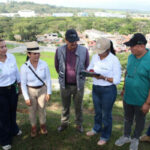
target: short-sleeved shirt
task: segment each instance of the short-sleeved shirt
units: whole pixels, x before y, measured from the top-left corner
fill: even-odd
[[[142,57],[138,59],[132,54],[130,55],[128,59],[127,70],[127,74],[125,80],[125,88],[124,101],[128,104],[140,106],[142,106],[146,100],[148,96],[150,87],[150,51],[148,50],[146,54]]]

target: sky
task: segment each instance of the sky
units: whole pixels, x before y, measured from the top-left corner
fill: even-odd
[[[150,0],[13,0],[15,1],[21,2],[22,1],[27,1],[43,4],[47,4],[59,6],[72,7],[90,8],[96,8],[113,9],[125,9],[142,10],[149,10],[150,12]],[[4,2],[9,1],[7,0],[0,0],[0,2]],[[12,1],[12,0],[8,0],[10,1]]]

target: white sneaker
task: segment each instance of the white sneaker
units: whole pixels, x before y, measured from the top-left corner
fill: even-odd
[[[117,141],[116,139],[115,145],[117,146],[121,146],[125,144],[125,143],[129,143],[131,140],[131,138],[129,137],[121,136]]]
[[[140,139],[133,138],[131,141],[131,142],[129,150],[138,150],[139,140]]]
[[[3,150],[7,150],[11,149],[11,145],[4,145],[6,146],[2,146],[2,148]]]
[[[18,136],[22,135],[22,131],[20,129],[17,134],[17,136]]]
[[[86,132],[86,135],[89,136],[93,136],[97,133],[93,130]]]

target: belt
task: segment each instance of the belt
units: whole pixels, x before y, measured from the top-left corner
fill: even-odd
[[[37,89],[41,88],[45,85],[37,86],[31,86],[27,85],[27,87]]]
[[[15,84],[13,84],[8,86],[2,87],[0,87],[1,90],[6,89],[4,90],[8,90],[13,89],[11,88],[15,86]]]

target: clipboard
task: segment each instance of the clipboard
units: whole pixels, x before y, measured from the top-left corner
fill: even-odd
[[[81,76],[82,75],[85,77],[93,77],[94,75],[98,76],[102,75],[101,74],[93,72],[89,72],[89,71],[84,70],[81,72]]]

